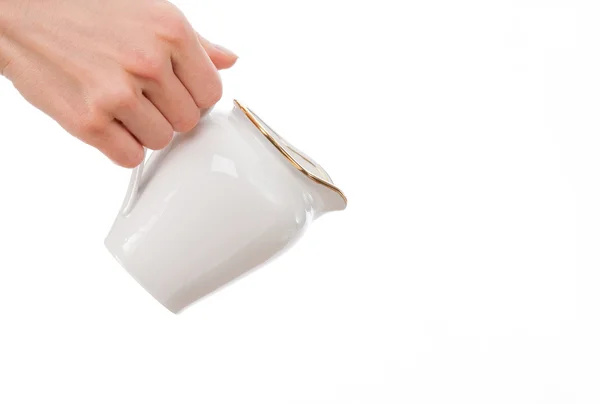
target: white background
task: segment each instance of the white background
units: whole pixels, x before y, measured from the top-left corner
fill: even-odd
[[[25,103],[7,81],[0,81],[0,403],[359,403],[600,403],[600,24],[600,14],[591,1],[483,1],[477,0],[369,1],[189,0],[176,2],[203,35],[238,52],[240,62],[223,76],[226,93],[220,105],[229,109],[233,96],[248,105],[288,140],[322,164],[349,198],[348,210],[321,217],[298,244],[284,256],[176,316],[161,307],[126,274],[106,251],[102,242],[122,201],[130,172],[112,165],[104,156],[65,133],[53,121]]]

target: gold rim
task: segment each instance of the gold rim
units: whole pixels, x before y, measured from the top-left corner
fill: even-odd
[[[343,199],[347,206],[347,199],[343,192],[335,185],[311,173],[299,164],[285,149],[278,141],[271,136],[267,130],[256,118],[252,112],[238,101],[234,100],[235,104],[239,107],[260,132],[277,148],[292,165],[310,179],[322,185],[323,185],[339,194]],[[295,151],[298,154],[303,158],[315,166],[318,171],[323,172],[322,168],[311,160],[310,158],[305,157],[302,153]]]

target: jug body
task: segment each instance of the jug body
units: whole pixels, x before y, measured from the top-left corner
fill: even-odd
[[[166,149],[154,153],[150,158],[139,183],[135,199],[129,208],[118,215],[105,241],[106,248],[140,285],[165,307],[176,313],[286,250],[301,236],[311,220],[320,215],[322,196],[316,194],[310,187],[310,180],[298,172],[275,149],[271,141],[260,133],[241,108],[237,107],[227,113],[213,112],[189,133],[177,135]]]

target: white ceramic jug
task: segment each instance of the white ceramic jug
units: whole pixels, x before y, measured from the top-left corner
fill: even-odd
[[[280,137],[250,110],[235,100],[232,110],[225,112],[210,112],[195,129],[188,133],[176,135],[168,147],[151,155],[147,163],[133,170],[130,185],[121,210],[105,240],[107,249],[138,283],[166,308],[176,313],[282,252],[301,236],[309,223],[325,213],[346,209],[346,198],[323,169]]]

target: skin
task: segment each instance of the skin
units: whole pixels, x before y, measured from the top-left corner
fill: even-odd
[[[236,62],[237,56],[224,48],[212,44],[197,33],[184,16],[172,3],[162,0],[0,0],[0,73],[9,80],[28,102],[54,119],[69,133],[103,153],[116,164],[131,169],[143,161],[143,146],[155,151],[169,145],[174,132],[186,132],[196,126],[203,112],[213,106],[222,97],[222,85],[218,70],[230,68]]]

